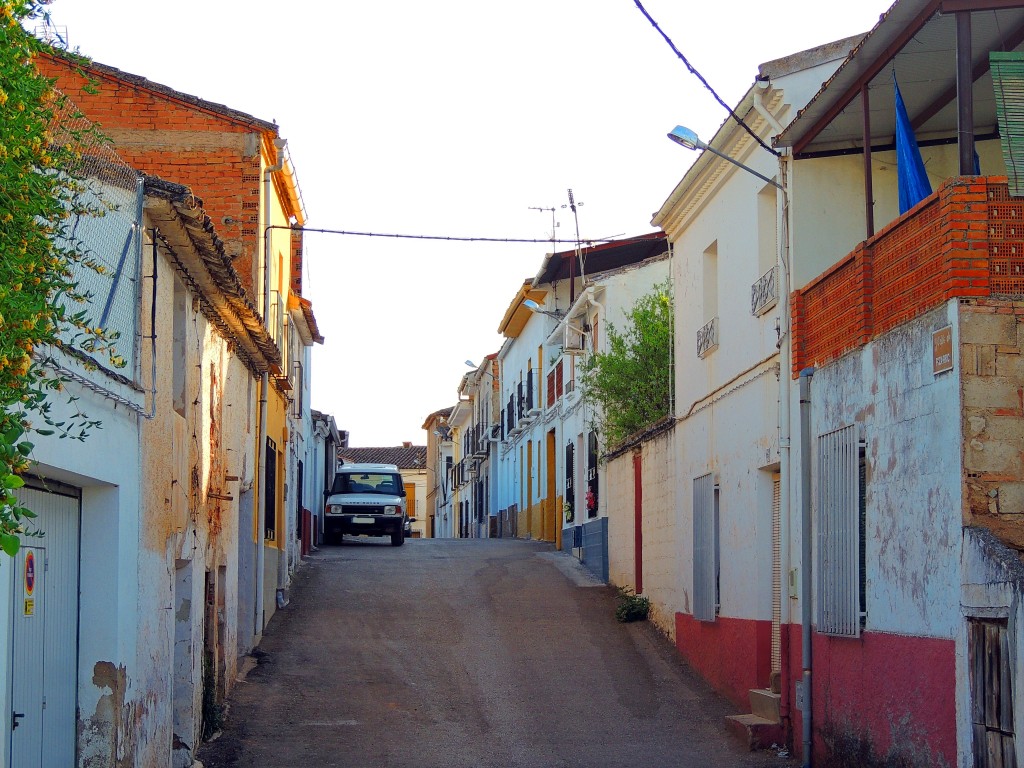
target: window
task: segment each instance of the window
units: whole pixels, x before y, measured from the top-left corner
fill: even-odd
[[[173,289],[172,348],[172,379],[173,409],[180,415],[185,416],[186,395],[186,290],[184,285],[175,273]]]
[[[589,431],[587,439],[587,472],[586,501],[587,515],[588,519],[596,518],[598,514],[599,494],[598,471],[598,436],[596,431]]]
[[[703,319],[706,324],[718,316],[718,263],[717,240],[704,251],[702,264],[703,270]]]
[[[758,250],[758,276],[765,274],[776,265],[777,257],[778,230],[777,223],[777,187],[767,183],[758,193],[757,200]]]
[[[265,460],[265,483],[263,504],[264,508],[264,539],[271,540],[276,540],[277,500],[278,496],[277,489],[277,471],[278,457],[276,444],[269,436],[266,443]]]
[[[858,638],[865,609],[866,589],[865,565],[866,507],[865,485],[866,477],[866,458],[858,443],[855,424],[818,436],[818,492],[817,497],[818,587],[817,625],[819,633]]]
[[[720,603],[719,540],[719,490],[711,473],[693,479],[693,516],[694,550],[693,554],[694,586],[693,615],[696,620],[711,622],[715,620]]]
[[[575,470],[574,466],[575,446],[571,441],[565,446],[565,481],[564,504],[567,511],[566,518],[566,522],[574,522],[575,498]]]

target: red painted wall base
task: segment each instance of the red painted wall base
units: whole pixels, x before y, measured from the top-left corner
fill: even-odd
[[[890,751],[930,755],[929,764],[956,764],[956,681],[955,640],[867,632],[855,640],[813,634],[813,722],[815,760],[823,759],[841,739],[868,742],[879,757]],[[771,622],[720,617],[714,622],[701,622],[686,614],[676,613],[676,647],[688,664],[721,694],[736,704],[738,712],[749,712],[749,688],[767,688],[770,670]],[[798,756],[801,752],[802,719],[795,702],[795,682],[801,678],[801,626],[788,624],[790,679],[787,684],[790,694],[792,747]]]

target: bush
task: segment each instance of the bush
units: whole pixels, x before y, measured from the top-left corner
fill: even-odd
[[[631,590],[626,588],[619,588],[618,605],[615,612],[615,619],[622,623],[647,620],[650,610],[650,602],[648,597],[637,595]]]

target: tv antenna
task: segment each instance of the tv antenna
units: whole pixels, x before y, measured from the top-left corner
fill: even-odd
[[[575,252],[573,260],[570,263],[570,307],[575,302],[575,263],[579,259],[581,277],[583,277],[584,267],[582,260],[581,242],[579,231],[578,213],[577,208],[583,205],[583,202],[576,202],[574,196],[573,191],[570,187],[567,191],[569,204],[561,206],[563,209],[567,207],[571,209],[574,217],[576,238],[575,239]]]
[[[556,241],[556,229],[559,225],[559,223],[555,221],[555,215],[556,207],[544,207],[530,206],[529,210],[536,210],[540,212],[550,212],[552,220],[551,239],[553,244],[552,249],[555,250],[554,245]]]

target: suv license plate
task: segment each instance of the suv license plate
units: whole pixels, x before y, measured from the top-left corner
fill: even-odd
[[[371,524],[375,521],[372,517],[362,516],[356,516],[352,518],[352,523],[363,524]]]

